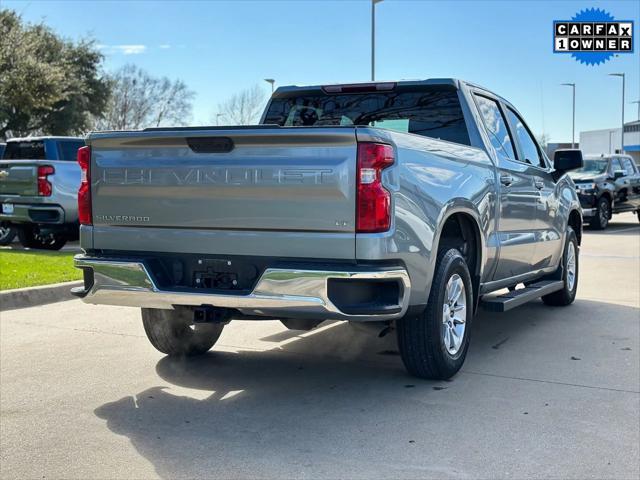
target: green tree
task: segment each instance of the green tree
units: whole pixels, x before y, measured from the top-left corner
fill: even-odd
[[[109,97],[110,84],[100,69],[103,57],[92,41],[84,40],[73,42],[57,35],[47,26],[40,24],[35,25],[24,23],[18,14],[8,9],[0,10],[0,138],[38,134],[67,135],[83,133],[91,126],[93,119],[101,117]]]

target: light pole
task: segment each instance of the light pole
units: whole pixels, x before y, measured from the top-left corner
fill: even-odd
[[[384,0],[371,0],[371,81],[375,81],[375,12],[376,4],[381,2]]]
[[[575,147],[575,90],[576,84],[574,83],[563,83],[562,86],[568,86],[572,87],[573,92],[572,113],[572,149],[576,148]]]
[[[613,73],[608,76],[616,76],[622,78],[622,114],[621,137],[621,152],[619,153],[624,153],[624,117],[625,95],[625,73]]]
[[[224,115],[223,113],[217,113],[216,116],[216,126],[219,126],[219,120],[221,116],[225,116]]]
[[[631,102],[630,103],[639,105],[638,106],[638,112],[637,117],[638,115],[638,121],[640,121],[640,100],[636,100]]]
[[[273,96],[274,90],[275,79],[269,78],[267,78],[263,80],[271,85],[271,93]]]

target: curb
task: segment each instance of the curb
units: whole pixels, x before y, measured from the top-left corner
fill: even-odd
[[[68,282],[3,291],[0,291],[0,311],[5,311],[42,305],[68,300],[77,298],[70,294],[71,288],[84,285],[82,280],[78,281]]]

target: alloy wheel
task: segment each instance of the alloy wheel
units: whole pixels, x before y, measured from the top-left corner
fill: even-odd
[[[444,345],[447,351],[450,355],[455,356],[459,351],[463,343],[466,326],[466,295],[464,283],[462,279],[458,274],[454,274],[450,278],[447,284],[442,309],[442,336]]]
[[[575,246],[573,242],[569,242],[568,244],[566,265],[567,273],[566,277],[567,287],[569,291],[573,291],[576,279],[576,253]]]

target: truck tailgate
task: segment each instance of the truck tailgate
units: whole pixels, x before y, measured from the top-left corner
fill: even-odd
[[[354,128],[283,128],[269,127],[155,130],[151,131],[93,134],[87,140],[92,149],[91,179],[94,240],[99,243],[99,235],[110,227],[146,228],[155,230],[159,228],[233,231],[296,232],[317,232],[355,235],[355,177],[357,146]]]
[[[38,161],[22,160],[0,160],[0,195],[33,196],[37,195],[37,173]]]

